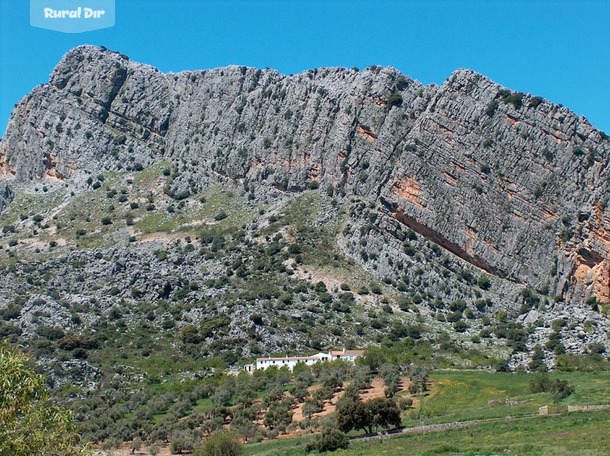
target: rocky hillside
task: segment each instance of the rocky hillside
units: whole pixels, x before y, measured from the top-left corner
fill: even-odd
[[[321,344],[365,343],[382,338],[400,325],[411,325],[393,335],[399,339],[415,334],[415,329],[437,335],[445,331],[474,338],[492,317],[503,323],[504,312],[537,328],[524,335],[521,349],[547,344],[549,336],[562,330],[573,353],[586,353],[590,343],[608,344],[606,314],[610,305],[610,211],[608,204],[610,141],[584,119],[539,97],[513,92],[474,72],[458,69],[440,86],[425,86],[392,68],[323,68],[287,76],[274,71],[235,66],[169,75],[103,48],[80,46],[64,56],[47,83],[36,88],[16,105],[0,145],[0,219],[2,230],[0,258],[6,279],[0,287],[0,304],[19,334],[32,335],[58,327],[70,332],[100,326],[111,312],[114,319],[170,331],[195,326],[198,344],[230,339],[241,356],[288,348],[301,349]],[[312,333],[322,319],[333,327]],[[568,324],[551,328],[551,322],[562,317]],[[552,366],[554,344],[546,346]],[[297,335],[283,332],[301,327]]]

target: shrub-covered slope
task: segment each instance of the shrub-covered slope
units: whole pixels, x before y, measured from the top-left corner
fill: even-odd
[[[362,346],[383,341],[427,340],[446,351],[454,343],[483,352],[476,362],[489,365],[510,354],[512,365],[530,363],[533,354],[551,367],[563,353],[586,354],[591,346],[608,345],[609,270],[606,208],[608,137],[563,107],[526,94],[512,92],[469,70],[457,70],[442,86],[424,86],[391,68],[324,68],[288,76],[273,71],[234,66],[212,70],[166,74],[101,47],[81,46],[66,54],[45,85],[39,86],[16,106],[0,146],[0,265],[4,279],[0,285],[3,334],[39,343],[40,353],[82,360],[88,350],[100,350],[100,341],[121,351],[128,341],[147,353],[157,337],[196,357],[222,355],[228,364],[263,353],[289,350],[302,352],[332,345]],[[461,351],[436,354],[451,364],[473,363],[472,356],[459,360]],[[71,335],[96,339],[97,343],[58,344]]]

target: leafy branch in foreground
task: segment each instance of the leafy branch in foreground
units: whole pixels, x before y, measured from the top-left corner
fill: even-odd
[[[32,371],[28,365],[29,358],[18,350],[10,348],[5,342],[0,348],[0,454],[7,456],[27,456],[35,454],[40,455],[67,456],[88,454],[88,447],[78,449],[79,438],[71,413],[50,403],[48,394],[42,376]]]

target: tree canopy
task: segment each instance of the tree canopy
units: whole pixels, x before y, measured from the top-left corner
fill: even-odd
[[[394,426],[399,426],[401,422],[400,411],[396,403],[392,399],[384,398],[377,398],[364,402],[359,399],[349,401],[340,406],[337,411],[337,428],[344,432],[348,432],[353,429],[359,429],[364,430],[368,433],[373,433],[376,428],[388,428]]]
[[[80,455],[87,453],[87,449],[78,449],[79,439],[71,413],[50,402],[48,393],[42,376],[31,370],[28,357],[19,351],[11,348],[6,343],[0,346],[0,453],[4,456],[19,456],[42,455],[57,456]]]
[[[225,430],[219,430],[210,435],[206,440],[202,449],[196,452],[196,456],[239,456],[242,451],[241,445],[234,434]]]

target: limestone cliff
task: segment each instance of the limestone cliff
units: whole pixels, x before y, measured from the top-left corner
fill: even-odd
[[[484,271],[515,283],[549,289],[549,295],[580,303],[593,295],[601,303],[610,303],[610,214],[607,207],[609,144],[607,136],[565,108],[528,94],[515,93],[474,72],[458,69],[440,86],[425,86],[392,68],[370,67],[365,69],[323,68],[288,76],[272,71],[237,66],[167,75],[112,51],[84,45],[67,53],[52,73],[49,82],[36,88],[15,107],[0,148],[0,211],[7,207],[18,189],[38,183],[67,184],[78,194],[88,176],[132,166],[148,167],[162,161],[196,164],[173,178],[168,192],[194,194],[213,183],[256,182],[289,194],[303,192],[312,182],[344,190],[345,194],[373,199],[381,212]]]

